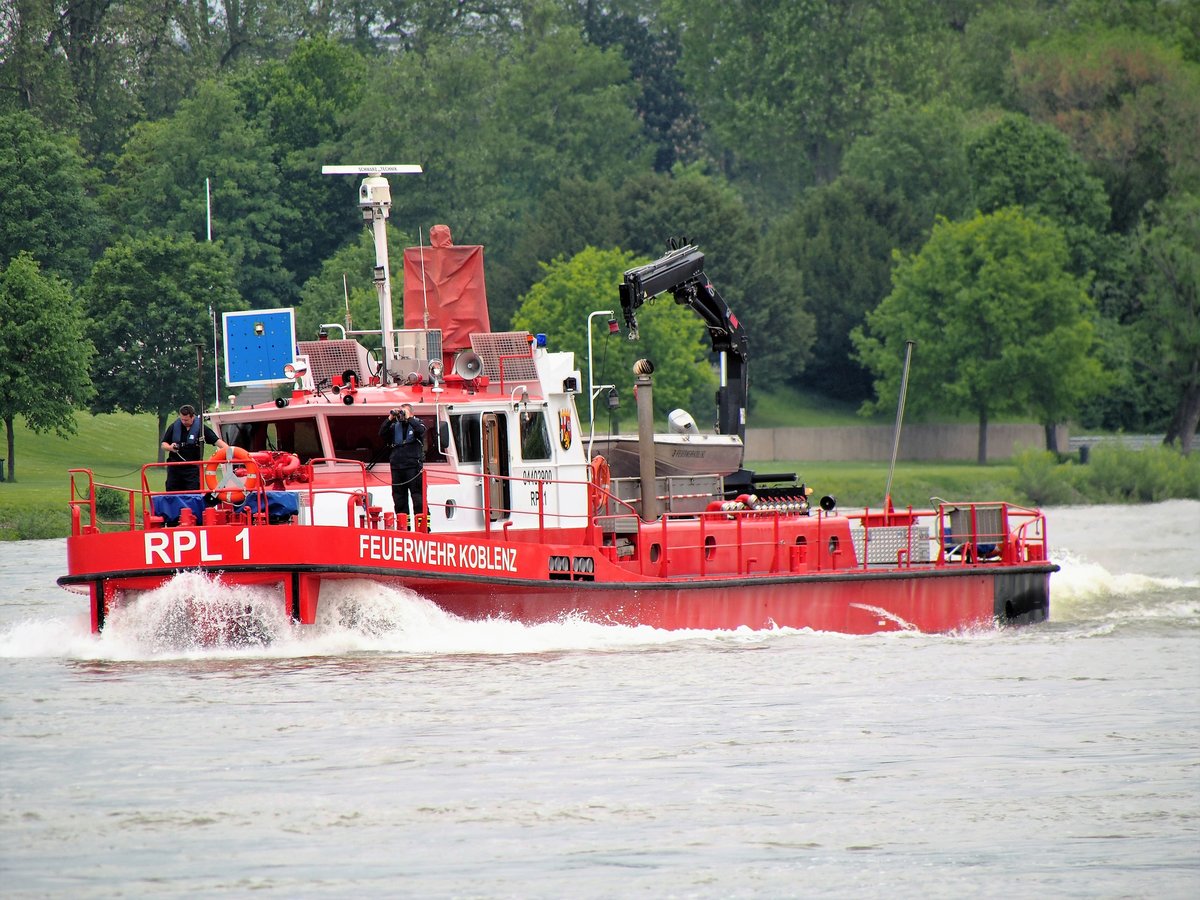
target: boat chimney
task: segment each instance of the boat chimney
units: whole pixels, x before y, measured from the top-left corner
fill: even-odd
[[[639,359],[634,366],[636,403],[637,407],[641,490],[641,516],[643,521],[653,521],[659,517],[659,507],[656,484],[652,374],[654,366],[648,359]]]

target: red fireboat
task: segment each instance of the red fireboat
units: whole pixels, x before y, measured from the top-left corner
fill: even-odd
[[[226,585],[277,585],[282,606],[302,626],[316,623],[323,585],[336,578],[409,588],[459,617],[541,623],[573,616],[596,622],[672,629],[801,628],[860,634],[899,630],[938,632],[1043,622],[1048,616],[1051,572],[1042,512],[999,501],[935,502],[929,508],[844,511],[791,476],[754,475],[742,466],[746,396],[746,335],[703,271],[704,255],[690,244],[625,273],[619,297],[627,329],[636,336],[638,307],[664,292],[701,315],[723,364],[715,433],[702,433],[682,410],[671,414],[669,433],[653,432],[653,366],[643,359],[634,370],[639,433],[602,439],[587,436],[576,401],[582,395],[591,411],[597,391],[569,353],[552,351],[544,335],[490,331],[481,247],[454,245],[444,225],[432,228],[430,245],[404,251],[404,328],[393,329],[385,229],[391,202],[387,173],[419,171],[416,167],[329,168],[364,173],[359,205],[375,233],[381,325],[370,353],[353,333],[295,342],[293,361],[277,376],[294,384],[290,397],[206,414],[230,445],[203,464],[201,493],[155,490],[169,462],[145,465],[138,489],[99,484],[88,469],[70,470],[72,531],[62,586],[90,595],[92,631],[100,632],[112,611],[185,572],[202,571]],[[390,411],[407,402],[426,426],[422,517],[394,509],[385,442],[378,427]],[[129,512],[118,521],[102,521],[96,503],[100,490],[123,494]]]

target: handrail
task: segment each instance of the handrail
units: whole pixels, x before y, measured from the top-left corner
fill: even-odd
[[[503,540],[534,540],[545,543],[553,530],[569,528],[583,544],[601,549],[609,560],[648,575],[669,579],[751,572],[878,570],[879,566],[902,569],[1008,564],[1046,561],[1046,521],[1042,511],[1000,501],[940,502],[934,509],[906,509],[886,518],[868,509],[832,515],[775,508],[669,511],[653,522],[642,521],[634,504],[588,479],[530,479],[526,476],[490,474],[438,466],[425,469],[427,498],[431,476],[535,483],[538,499],[533,509],[507,509],[509,520],[500,531]],[[303,470],[308,479],[289,488],[314,508],[321,496],[345,495],[347,526],[357,526],[361,509],[363,528],[390,527],[383,516],[370,515],[369,473],[363,461],[321,457],[310,460]],[[138,529],[137,500],[141,497],[142,527],[152,527],[154,497],[184,493],[151,490],[148,471],[155,468],[196,463],[149,463],[142,467],[141,489],[98,483],[89,469],[70,469],[72,535],[98,533],[103,525],[119,524],[101,521],[96,501],[101,490],[121,491],[128,499],[129,513],[123,528]],[[584,489],[589,499],[584,510],[547,511],[547,485],[574,486]],[[315,484],[313,467],[329,463],[357,467],[358,475],[335,486]],[[267,491],[263,482],[247,493],[259,496],[255,513],[248,502],[232,508],[239,515],[267,524]],[[879,537],[876,527],[892,530],[888,546],[896,548],[895,559],[872,561],[869,549]],[[836,534],[845,542],[847,527],[851,538],[861,530],[860,556],[856,560],[853,546],[831,544]],[[923,541],[935,541],[937,552],[933,558],[918,550]],[[479,505],[463,504],[457,508],[486,513],[486,490]],[[537,518],[529,528],[510,528],[521,516]],[[603,501],[598,515],[593,505],[597,496]],[[635,550],[627,555],[619,548],[632,544]],[[798,530],[796,520],[811,522]],[[674,528],[671,522],[690,522]]]

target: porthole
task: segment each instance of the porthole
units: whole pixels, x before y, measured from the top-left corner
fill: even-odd
[[[448,520],[453,518],[456,510],[456,505],[453,499],[445,501],[445,518]]]
[[[657,543],[652,543],[650,547],[650,562],[654,563],[658,561],[661,555],[661,546]]]
[[[836,536],[831,536],[828,543],[828,550],[830,555],[836,554],[839,548],[840,544],[839,538]]]
[[[711,560],[715,557],[716,541],[714,537],[710,535],[705,537],[705,560]]]

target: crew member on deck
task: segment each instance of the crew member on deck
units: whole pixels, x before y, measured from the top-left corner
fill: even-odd
[[[200,488],[200,463],[203,458],[203,447],[205,443],[224,449],[229,445],[202,422],[191,405],[184,404],[179,410],[179,417],[162,435],[161,446],[166,453],[166,462],[194,462],[198,465],[167,467],[165,490],[198,492]]]
[[[397,517],[408,513],[411,496],[413,523],[419,523],[423,514],[422,475],[426,426],[418,417],[414,416],[411,404],[404,403],[397,409],[391,411],[380,427],[380,435],[392,445],[390,461],[394,507]]]

